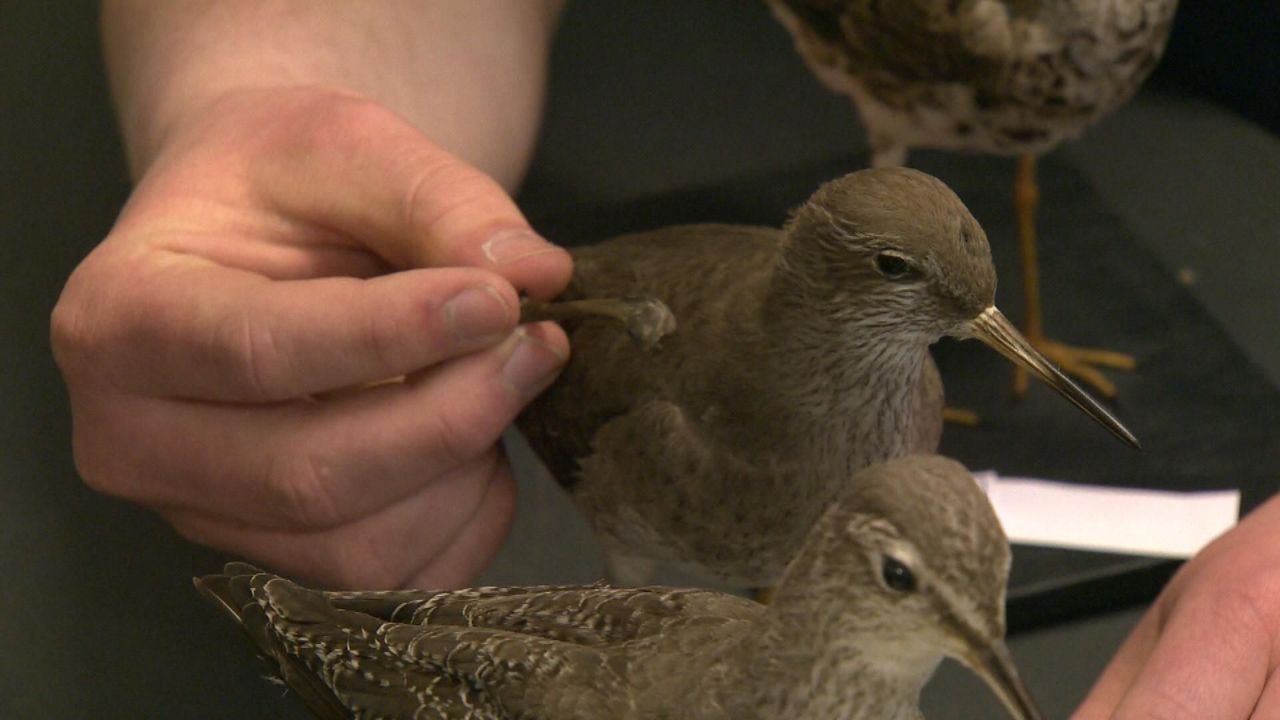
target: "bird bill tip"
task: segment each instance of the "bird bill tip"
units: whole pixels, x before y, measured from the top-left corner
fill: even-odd
[[[968,322],[966,328],[968,334],[992,348],[1015,364],[1026,369],[1077,407],[1127,445],[1136,450],[1141,450],[1142,446],[1136,437],[1123,423],[1091,396],[1065,375],[1036,349],[993,304]]]

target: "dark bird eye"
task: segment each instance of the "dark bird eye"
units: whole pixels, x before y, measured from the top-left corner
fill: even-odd
[[[874,262],[878,272],[890,279],[900,279],[910,274],[913,268],[909,262],[897,254],[883,252],[876,255]]]
[[[885,582],[890,589],[904,593],[913,592],[916,588],[917,582],[913,573],[904,563],[890,556],[884,556],[882,564],[881,573]]]

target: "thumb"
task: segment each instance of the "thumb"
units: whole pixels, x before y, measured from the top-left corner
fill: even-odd
[[[363,242],[397,268],[463,266],[483,268],[499,274],[518,289],[538,298],[549,298],[563,289],[572,271],[568,253],[537,235],[509,196],[495,180],[430,141],[410,124],[375,103],[355,98],[326,96],[322,108],[305,107],[320,100],[301,97],[297,123],[284,123],[288,133],[272,140],[273,152],[253,167],[253,183],[280,212],[302,221],[319,223]]]

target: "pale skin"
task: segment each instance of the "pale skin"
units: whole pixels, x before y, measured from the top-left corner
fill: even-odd
[[[104,47],[136,189],[108,237],[73,273],[52,316],[53,347],[72,400],[76,464],[89,486],[154,508],[185,536],[313,582],[346,587],[457,587],[472,582],[504,540],[514,507],[514,485],[498,436],[528,399],[552,381],[570,351],[564,334],[551,322],[516,329],[518,293],[550,298],[568,282],[570,258],[534,233],[509,197],[530,158],[542,97],[546,52],[561,0],[352,3],[274,0],[252,2],[107,0],[103,5]],[[1127,640],[1077,713],[1077,718],[1225,720],[1280,717],[1280,500],[1271,500],[1185,566]]]
[[[519,291],[543,299],[559,292],[572,272],[568,255],[532,232],[509,196],[530,155],[541,101],[547,46],[558,3],[486,1],[342,3],[113,0],[102,6],[105,52],[136,188],[107,239],[74,271],[52,316],[53,346],[71,396],[76,464],[89,486],[154,508],[186,537],[330,585],[351,587],[454,586],[468,583],[485,567],[504,539],[514,508],[514,483],[498,437],[525,402],[551,382],[568,355],[567,339],[554,323],[517,329]]]
[[[1182,567],[1123,644],[1075,715],[1075,720],[1245,720],[1272,720],[1280,717],[1280,571],[1280,497],[1273,498],[1244,518],[1236,528],[1224,534]]]

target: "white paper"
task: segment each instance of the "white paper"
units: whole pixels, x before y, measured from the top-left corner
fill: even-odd
[[[993,471],[975,472],[975,478],[987,493],[1010,541],[1016,543],[1152,556],[1184,558],[1192,556],[1213,539],[1234,525],[1238,519],[1240,496],[1239,490],[1192,492],[1181,492],[1090,486],[1036,479],[1001,477]]]

